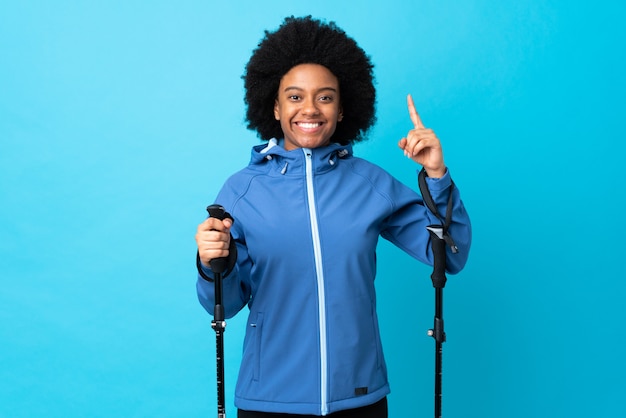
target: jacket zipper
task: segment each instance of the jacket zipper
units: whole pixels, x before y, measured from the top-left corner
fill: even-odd
[[[320,334],[320,373],[321,383],[321,415],[327,415],[328,411],[327,398],[327,346],[324,281],[321,249],[315,204],[315,200],[313,182],[312,155],[312,150],[304,148],[303,150],[305,154],[306,171],[307,191],[308,202],[311,225],[311,229],[314,252],[317,281],[319,318]]]

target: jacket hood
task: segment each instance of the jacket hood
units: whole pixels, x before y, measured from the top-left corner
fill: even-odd
[[[259,145],[253,147],[251,153],[250,167],[260,169],[268,169],[281,175],[301,175],[306,163],[306,157],[310,154],[314,173],[322,173],[331,170],[340,159],[344,159],[351,158],[353,154],[352,145],[341,145],[336,143],[332,143],[327,146],[311,149],[305,148],[301,148],[288,151],[281,146],[276,139],[272,139],[266,144]]]

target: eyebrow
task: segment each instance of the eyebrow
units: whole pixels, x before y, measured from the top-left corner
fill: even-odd
[[[283,89],[283,92],[286,92],[292,90],[303,91],[304,89],[300,87],[294,86],[288,86]],[[323,87],[316,90],[318,91],[316,92],[327,91],[337,92],[337,89],[329,86],[330,87]]]

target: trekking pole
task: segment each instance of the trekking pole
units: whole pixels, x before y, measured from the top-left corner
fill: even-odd
[[[210,267],[214,274],[214,294],[215,298],[214,317],[211,323],[216,335],[216,354],[217,376],[217,418],[225,418],[226,414],[225,401],[224,372],[224,343],[223,334],[225,330],[226,324],[222,302],[222,274],[227,268],[228,259],[226,257],[210,260]],[[222,206],[214,204],[207,207],[209,216],[221,220],[228,218],[232,220],[232,217],[226,212]]]
[[[428,335],[433,337],[436,343],[435,348],[435,405],[434,410],[435,414],[435,418],[441,418],[442,392],[442,346],[446,339],[446,335],[444,330],[443,309],[443,290],[447,279],[445,273],[445,260],[446,256],[445,249],[446,244],[443,238],[443,228],[438,226],[430,226],[426,228],[430,234],[434,260],[433,271],[431,278],[435,292],[435,309],[434,324],[433,329],[428,330]]]
[[[435,418],[441,418],[442,398],[442,350],[446,337],[443,318],[443,289],[447,280],[445,273],[446,265],[446,245],[450,246],[452,252],[457,253],[458,249],[454,242],[447,232],[451,222],[452,210],[452,191],[455,184],[452,182],[446,211],[445,220],[440,216],[426,183],[426,172],[423,168],[418,175],[418,184],[425,204],[431,212],[441,221],[441,225],[431,225],[425,228],[429,231],[433,256],[433,270],[431,278],[435,292],[435,306],[434,327],[428,331],[428,335],[435,339],[435,383],[434,414]]]

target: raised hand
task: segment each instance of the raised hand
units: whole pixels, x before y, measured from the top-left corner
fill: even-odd
[[[432,129],[425,128],[416,109],[411,95],[407,95],[407,104],[410,117],[414,127],[408,132],[407,136],[401,139],[398,143],[399,148],[403,150],[405,155],[424,167],[429,177],[438,178],[442,177],[446,173],[446,168],[444,163],[442,147],[438,138]]]

